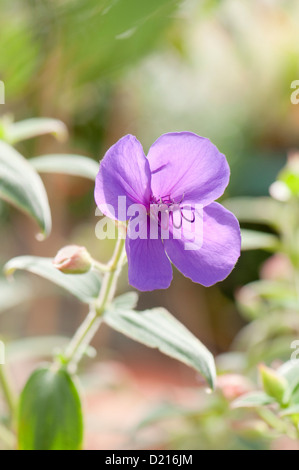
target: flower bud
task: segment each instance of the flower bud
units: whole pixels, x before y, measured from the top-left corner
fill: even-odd
[[[61,249],[57,254],[53,261],[54,267],[65,274],[81,274],[86,273],[92,268],[93,261],[90,255],[87,251],[85,247],[74,245],[70,245]]]
[[[224,396],[228,401],[232,401],[249,392],[253,390],[253,386],[251,382],[246,378],[241,375],[237,374],[225,374],[219,376],[217,380],[217,386],[221,391]]]
[[[276,401],[281,404],[284,404],[284,398],[288,387],[288,383],[284,377],[280,375],[274,370],[263,365],[259,366],[260,375],[264,391],[271,397],[275,398]]]

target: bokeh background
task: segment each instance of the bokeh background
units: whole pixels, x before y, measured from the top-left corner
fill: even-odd
[[[59,142],[47,135],[19,145],[20,152],[28,157],[59,152],[86,155],[98,161],[115,141],[127,133],[135,134],[147,150],[161,133],[188,130],[210,138],[227,157],[231,167],[231,181],[224,198],[241,195],[267,195],[269,186],[286,160],[287,152],[299,146],[299,107],[290,102],[291,83],[299,77],[299,4],[296,0],[2,0],[0,8],[0,79],[5,83],[6,105],[0,105],[0,117],[11,113],[16,121],[33,117],[49,117],[61,119],[68,126],[69,136],[67,142]],[[116,418],[129,408],[132,416],[126,418],[129,425],[134,419],[134,403],[143,395],[143,404],[172,390],[202,382],[193,372],[108,330],[104,327],[93,342],[103,362],[86,365],[91,372],[85,379],[94,392],[87,405],[92,412],[103,416],[103,409],[113,408]],[[43,178],[48,192],[53,218],[53,231],[49,239],[41,243],[35,239],[36,227],[24,216],[4,203],[0,202],[0,265],[15,256],[25,254],[52,256],[64,245],[72,243],[86,245],[94,256],[105,262],[114,247],[112,242],[100,242],[95,235],[96,217],[92,183],[78,178],[52,175]],[[192,283],[176,271],[172,285],[168,290],[141,294],[139,308],[164,306],[176,316],[216,354],[228,351],[234,338],[244,323],[234,303],[234,295],[241,286],[257,278],[260,265],[268,255],[261,251],[244,253],[232,275],[221,284],[207,289]],[[15,356],[20,357],[25,338],[62,335],[71,336],[84,317],[85,309],[71,298],[58,295],[54,287],[34,277],[26,276],[26,301],[14,308],[15,291],[7,292],[4,301],[11,307],[8,313],[0,317],[0,335],[15,345]],[[98,434],[105,440],[99,443],[96,420],[90,419],[89,447],[121,445],[122,439],[107,441],[107,432]],[[134,390],[117,392],[117,400],[107,392],[107,384],[117,388],[118,378],[123,376],[125,383],[129,376],[136,381]],[[20,384],[27,376],[27,368],[15,365]],[[127,276],[124,272],[119,291],[128,291]],[[187,401],[193,397],[189,389],[184,396]]]

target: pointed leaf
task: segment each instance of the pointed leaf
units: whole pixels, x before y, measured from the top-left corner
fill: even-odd
[[[0,279],[0,297],[1,301],[0,306],[0,313],[1,313],[27,301],[32,298],[32,289],[30,285],[26,283],[21,280],[16,283],[12,283],[4,279]]]
[[[299,415],[299,405],[294,405],[287,408],[281,412],[280,411],[280,416],[282,417],[294,415]]]
[[[269,405],[273,403],[275,403],[275,399],[267,395],[266,393],[262,392],[251,392],[249,393],[244,395],[239,398],[232,403],[232,407],[235,408],[256,408]]]
[[[74,382],[68,373],[64,370],[55,370],[54,365],[42,368],[35,371],[29,379],[21,395],[20,401],[18,425],[18,441],[20,450],[78,450],[82,448],[83,432],[83,423],[81,402],[80,397]]]
[[[93,181],[94,182],[99,169],[99,163],[87,157],[75,155],[54,154],[56,155],[47,155],[34,158],[29,160],[35,169],[40,173],[56,173],[77,176],[84,177]]]
[[[111,308],[120,309],[118,308],[128,310],[136,308],[138,301],[139,296],[138,296],[137,292],[131,291],[133,292],[128,292],[122,295],[115,298],[113,302],[113,307]]]
[[[101,281],[98,274],[92,271],[85,274],[69,275],[63,274],[53,266],[52,258],[44,258],[29,256],[23,256],[12,259],[8,262],[4,268],[7,276],[13,275],[16,270],[25,270],[35,274],[44,278],[63,288],[83,302],[88,304],[94,301],[98,297],[101,285]]]
[[[285,401],[286,393],[288,389],[288,383],[286,379],[280,374],[276,371],[268,367],[263,364],[259,365],[260,376],[263,388],[267,395],[274,398],[277,402],[283,405],[287,404],[289,400]]]
[[[48,235],[51,230],[51,215],[47,195],[43,184],[39,176],[25,158],[9,145],[0,140],[0,197],[26,213],[37,222],[42,231],[43,235]]]
[[[168,312],[162,308],[157,308],[141,312],[137,312],[130,310],[120,309],[110,310],[105,313],[104,320],[110,327],[141,343],[153,348],[158,348],[161,352],[182,362],[200,372],[206,379],[211,387],[214,388],[216,375],[214,359],[212,355],[202,343],[176,319]]]
[[[279,368],[277,372],[286,379],[288,383],[288,387],[285,398],[286,401],[289,401],[299,385],[299,361],[288,361]]]
[[[68,134],[67,129],[64,123],[58,120],[49,118],[34,118],[21,121],[14,123],[10,123],[5,130],[5,139],[8,143],[12,144],[42,135],[48,134],[52,134],[59,140],[64,141]]]
[[[240,222],[245,222],[267,224],[274,227],[279,227],[279,222],[281,219],[281,214],[285,207],[279,202],[269,197],[238,197],[229,199],[228,199],[222,203],[226,208],[234,213]]]
[[[242,241],[242,249],[243,251],[259,249],[263,249],[272,252],[274,252],[278,250],[280,246],[280,241],[278,237],[272,234],[251,230],[245,229],[241,229]]]

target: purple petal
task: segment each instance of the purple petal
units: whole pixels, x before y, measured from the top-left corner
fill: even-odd
[[[133,135],[127,135],[121,139],[108,150],[101,163],[99,172],[96,179],[95,194],[95,201],[100,210],[106,215],[114,219],[123,221],[127,219],[126,211],[131,204],[141,204],[147,206],[151,197],[150,181],[151,177],[149,165],[139,141]],[[126,196],[126,202],[124,206],[124,211],[120,211],[118,207],[119,196]]]
[[[149,230],[145,228],[147,232],[147,239],[136,238],[138,239],[132,239],[131,226],[131,220],[129,224],[126,242],[126,249],[128,260],[128,266],[129,284],[141,291],[150,291],[158,289],[164,289],[168,288],[172,280],[172,267],[170,262],[165,253],[164,246],[161,239],[150,239]],[[149,227],[149,218],[147,217],[146,216],[146,222]]]
[[[183,201],[185,203],[196,201],[204,205],[208,205],[222,195],[229,181],[230,172],[228,164],[224,155],[220,153],[210,140],[188,132],[172,133],[163,135],[156,141],[150,149],[148,156],[150,167],[152,174],[152,187],[153,195],[157,197],[163,197],[170,196],[177,202]]]
[[[226,278],[230,273],[234,267],[240,255],[241,243],[241,239],[239,223],[233,214],[217,203],[213,203],[204,208],[203,217],[203,240],[201,248],[194,247],[195,249],[190,251],[185,249],[185,241],[172,239],[164,240],[165,249],[171,261],[185,276],[190,278],[195,282],[199,283],[205,286],[210,286]]]

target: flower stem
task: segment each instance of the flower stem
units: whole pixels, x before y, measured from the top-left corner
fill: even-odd
[[[296,429],[295,429],[291,426],[285,422],[279,419],[271,410],[267,409],[262,409],[262,408],[258,410],[258,412],[259,416],[267,423],[269,427],[277,431],[281,434],[285,434],[286,435],[290,438],[295,440],[297,438]]]
[[[17,401],[14,393],[11,386],[9,377],[8,376],[4,365],[0,365],[0,385],[2,389],[5,400],[10,413],[10,417],[13,424],[16,422],[17,416]]]
[[[119,238],[116,245],[114,253],[110,261],[107,265],[107,271],[104,277],[99,297],[95,305],[90,311],[88,315],[77,331],[67,348],[63,360],[63,364],[69,367],[72,371],[76,370],[78,364],[86,351],[87,348],[95,334],[98,330],[102,321],[102,316],[107,306],[112,299],[115,293],[117,281],[124,262],[125,252],[124,248],[125,244],[125,239]]]
[[[0,441],[2,441],[6,447],[10,450],[14,449],[16,446],[16,438],[14,434],[8,429],[0,423]]]

